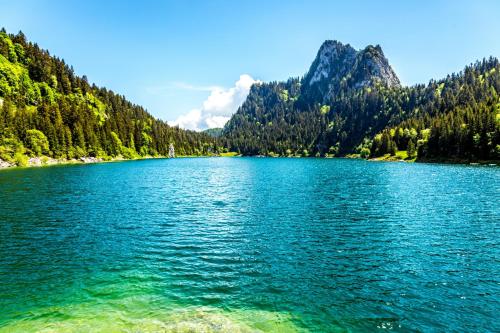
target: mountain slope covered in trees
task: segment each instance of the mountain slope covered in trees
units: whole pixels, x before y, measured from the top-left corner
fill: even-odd
[[[379,46],[369,46],[359,51],[335,41],[326,41],[321,47],[310,69],[303,78],[292,78],[285,82],[274,82],[257,84],[252,87],[249,96],[224,128],[223,139],[229,149],[246,155],[315,156],[341,156],[356,153],[363,157],[392,155],[410,159],[473,160],[498,160],[500,156],[500,66],[497,58],[489,58],[466,67],[461,73],[451,75],[439,81],[432,80],[428,85],[402,86]]]
[[[70,159],[90,156],[104,159],[119,156],[130,158],[145,156],[167,155],[170,142],[174,145],[177,155],[202,155],[212,153],[215,148],[215,140],[206,134],[183,130],[156,119],[141,107],[128,101],[124,97],[104,88],[89,84],[86,77],[78,77],[72,68],[62,60],[41,49],[37,45],[27,41],[23,34],[9,35],[3,29],[0,33],[0,160],[18,164],[25,164],[27,156],[44,156],[61,159]]]

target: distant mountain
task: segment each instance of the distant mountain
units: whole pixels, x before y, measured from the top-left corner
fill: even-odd
[[[210,128],[205,130],[201,132],[205,134],[206,134],[211,137],[215,138],[219,138],[222,134],[222,128]]]
[[[89,83],[86,77],[78,77],[70,66],[61,59],[50,55],[48,51],[39,48],[38,45],[27,41],[24,34],[8,35],[3,28],[0,32],[0,162],[5,161],[11,164],[25,164],[28,157],[44,156],[60,159],[95,157],[105,159],[118,156],[129,158],[150,155],[167,155],[169,144],[173,143],[177,155],[203,155],[214,151],[215,140],[206,134],[183,130],[156,119],[143,108],[128,101],[121,95]]]
[[[292,78],[285,82],[260,83],[253,85],[246,100],[226,125],[221,139],[230,150],[246,155],[260,155],[343,156],[349,154],[359,154],[364,157],[391,156],[404,159],[479,160],[500,160],[500,67],[497,58],[490,58],[466,67],[464,71],[439,81],[432,80],[429,84],[403,87],[384,54],[380,46],[369,46],[360,51],[336,41],[326,41],[321,47],[316,58],[303,78]]]

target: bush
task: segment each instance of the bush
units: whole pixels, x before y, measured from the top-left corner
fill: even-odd
[[[369,148],[365,147],[361,149],[360,153],[360,157],[363,158],[368,158],[370,156],[371,152]]]
[[[35,155],[36,156],[40,156],[43,154],[47,154],[49,151],[49,143],[47,138],[44,134],[44,133],[36,129],[26,130],[26,138],[28,145],[28,146]]]
[[[25,149],[23,145],[20,141],[15,138],[0,138],[0,159],[11,163],[15,163],[15,161],[14,157],[16,153],[24,154],[25,153]]]
[[[72,149],[70,152],[71,157],[78,159],[82,157],[86,157],[87,156],[87,152],[82,148],[78,146],[77,146],[73,148]]]
[[[129,159],[134,159],[139,157],[139,156],[135,150],[131,148],[126,147],[122,147],[122,154],[124,158]]]
[[[17,166],[19,166],[23,167],[28,165],[28,157],[20,152],[16,152],[14,156],[14,161]]]

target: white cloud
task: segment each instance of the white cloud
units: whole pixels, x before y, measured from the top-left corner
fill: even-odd
[[[185,114],[178,117],[175,121],[169,122],[171,125],[193,130],[203,130],[208,128],[223,127],[224,125],[237,110],[240,105],[244,102],[250,90],[252,84],[260,82],[255,80],[247,74],[243,74],[235,84],[235,86],[228,89],[217,87],[197,87],[186,84],[178,84],[187,89],[199,89],[204,88],[210,90],[210,94],[200,108],[194,109]]]

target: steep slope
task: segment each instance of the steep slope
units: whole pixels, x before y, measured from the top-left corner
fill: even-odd
[[[155,119],[141,107],[128,101],[124,97],[104,88],[89,84],[86,77],[77,77],[71,68],[61,59],[51,56],[48,51],[42,50],[35,44],[27,42],[23,34],[8,35],[3,29],[0,33],[0,159],[11,163],[26,164],[26,156],[44,156],[62,159],[80,158],[89,156],[101,158],[120,156],[127,158],[150,155],[167,155],[169,143],[173,143],[178,155],[206,154],[215,149],[215,140],[207,135],[168,126],[166,122]]]
[[[472,140],[472,136],[476,135],[475,142],[479,144],[456,148],[461,158],[476,159],[497,159],[500,152],[498,137],[500,119],[498,115],[499,70],[498,59],[491,58],[467,67],[462,73],[452,75],[441,81],[432,81],[426,86],[402,87],[379,46],[369,46],[359,51],[335,41],[327,41],[322,46],[310,69],[302,79],[291,79],[286,82],[271,82],[253,86],[247,99],[224,128],[223,137],[227,146],[232,150],[246,155],[265,154],[269,155],[340,156],[352,153],[360,153],[364,156],[378,156],[386,154],[396,154],[397,150],[407,150],[408,137],[399,141],[400,132],[417,133],[410,146],[421,158],[438,155],[449,157],[458,153],[446,153],[447,147],[429,149],[428,144],[435,145],[436,140],[429,139],[433,120],[441,124],[446,121],[452,121],[445,133],[460,132],[451,130],[460,127],[469,139],[460,141],[459,147]],[[467,109],[468,118],[460,117],[461,124],[445,116],[459,110]],[[482,115],[480,121],[471,116],[478,113]],[[440,146],[444,144],[450,140],[441,140]],[[415,127],[408,127],[411,120]],[[472,118],[476,119],[472,127]]]

